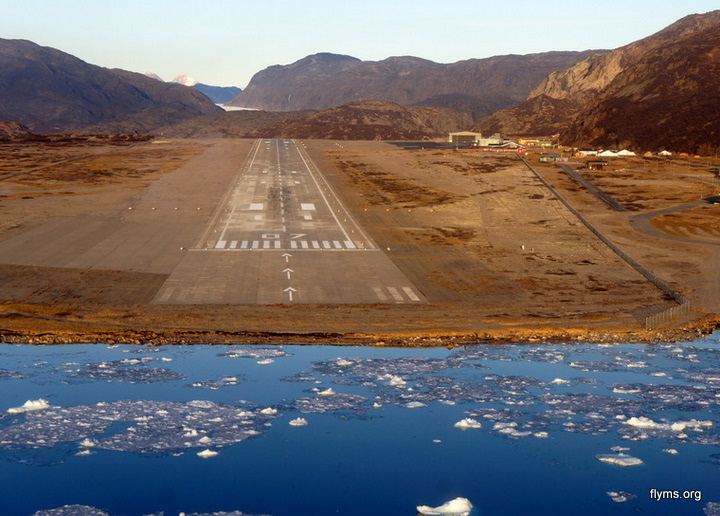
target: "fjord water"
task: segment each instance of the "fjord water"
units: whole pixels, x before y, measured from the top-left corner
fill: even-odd
[[[469,498],[477,515],[551,514],[702,514],[720,500],[720,332],[690,343],[645,345],[477,345],[452,350],[338,347],[169,346],[161,347],[86,345],[47,347],[0,345],[0,514],[14,516],[76,504],[98,508],[111,515],[133,515],[228,512],[275,515],[415,515],[417,505],[438,506],[457,497]],[[624,467],[598,460],[597,456],[640,458],[640,465]],[[46,399],[49,409],[8,414],[28,401]],[[650,490],[678,492],[679,499],[655,500]],[[464,419],[475,419],[482,427],[463,430],[454,425]],[[197,455],[206,448],[219,454],[206,458]],[[305,427],[288,424],[299,417],[307,421]]]

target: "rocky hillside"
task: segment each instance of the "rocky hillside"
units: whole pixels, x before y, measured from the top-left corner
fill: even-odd
[[[551,52],[539,54],[498,56],[486,59],[473,59],[450,64],[441,64],[414,57],[393,57],[380,61],[361,61],[354,57],[323,53],[310,56],[286,66],[273,66],[257,73],[252,79],[245,90],[227,104],[244,107],[268,110],[324,109],[362,100],[384,100],[403,105],[418,105],[455,108],[478,118],[497,110],[518,104],[551,72],[565,69],[597,51],[580,52]]]
[[[0,140],[4,140],[18,138],[22,138],[27,137],[33,134],[28,128],[22,125],[15,122],[0,122]]]
[[[243,137],[252,132],[265,127],[280,123],[286,120],[307,116],[313,113],[312,111],[282,112],[273,112],[253,110],[241,110],[237,111],[225,112],[189,119],[179,123],[157,129],[156,134],[167,137],[180,138],[212,138]]]
[[[508,136],[525,135],[551,135],[556,133],[559,127],[566,127],[568,122],[577,112],[579,107],[578,103],[567,99],[556,99],[542,94],[514,107],[497,111],[474,126],[473,130],[486,134],[501,133]]]
[[[39,46],[29,41],[0,39],[0,119],[18,122],[39,133],[54,133],[104,130],[103,123],[112,122],[113,127],[106,132],[143,132],[191,117],[210,114],[219,110],[209,99],[194,89],[160,82],[140,74],[119,70],[112,70],[89,64],[73,56],[52,48]]]
[[[681,21],[682,26],[690,24],[699,28],[698,32],[683,31],[670,43],[652,48],[621,72],[583,108],[565,132],[564,141],[574,144],[656,151],[666,149],[679,152],[714,154],[720,150],[720,10],[702,19],[692,18]],[[713,25],[702,27],[697,22],[714,20]]]
[[[252,132],[247,136],[269,138],[299,138],[361,140],[420,139],[447,135],[448,132],[460,130],[469,126],[471,121],[468,115],[444,108],[422,107],[405,107],[398,104],[384,101],[363,101],[329,109],[300,118],[284,121]]]
[[[712,127],[717,117],[718,66],[720,49],[716,33],[720,24],[720,10],[709,13],[685,17],[669,27],[647,38],[609,52],[592,56],[564,71],[552,73],[530,95],[528,101],[510,110],[496,113],[477,124],[475,130],[533,134],[546,134],[563,131],[563,142],[570,144],[626,147],[630,146],[643,150],[656,150],[662,146],[693,151],[713,138]]]

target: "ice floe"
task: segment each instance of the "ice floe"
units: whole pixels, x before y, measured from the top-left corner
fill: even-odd
[[[85,379],[99,379],[114,380],[135,383],[148,383],[169,381],[183,379],[186,375],[172,371],[166,368],[145,367],[144,365],[156,359],[150,357],[127,359],[84,364],[80,368],[67,372],[70,377]]]
[[[25,374],[15,371],[3,369],[0,369],[0,379],[22,379],[29,378],[30,375]]]
[[[110,514],[100,509],[93,507],[82,505],[67,505],[62,507],[38,511],[31,516],[110,516]]]
[[[309,425],[308,424],[308,422],[305,418],[299,417],[298,418],[291,420],[289,423],[290,426],[296,426],[296,427]]]
[[[18,414],[31,412],[35,412],[47,409],[51,406],[45,399],[38,399],[36,400],[27,400],[22,406],[18,407],[12,407],[7,410],[8,414]]]
[[[225,387],[238,385],[242,381],[236,376],[223,376],[219,378],[214,380],[205,380],[194,382],[191,387],[200,388],[204,388],[208,389],[215,390]]]
[[[349,394],[334,393],[327,394],[313,398],[301,398],[294,401],[293,406],[302,413],[325,413],[346,410],[360,410],[367,401],[367,398],[359,395]]]
[[[205,449],[197,453],[198,456],[202,458],[211,458],[217,456],[219,453],[216,451],[208,449]]]
[[[624,453],[625,452],[619,452],[614,454],[599,454],[594,457],[598,460],[605,463],[623,467],[635,466],[643,464],[642,460]]]
[[[82,505],[67,505],[62,507],[52,509],[37,511],[30,516],[114,516],[98,508]],[[219,511],[221,512],[203,513],[194,512],[190,513],[180,512],[178,516],[270,516],[268,515],[254,515],[240,511]],[[148,514],[145,516],[164,516],[164,512]]]
[[[607,495],[615,502],[619,503],[623,503],[633,499],[637,498],[637,495],[628,492],[621,491],[617,492],[607,492]]]
[[[227,351],[221,353],[217,356],[232,358],[270,359],[281,357],[288,357],[293,355],[288,352],[282,347],[252,347],[234,347]]]
[[[51,447],[60,442],[81,441],[81,445],[92,436],[95,449],[100,449],[141,453],[157,453],[212,446],[216,448],[231,445],[261,434],[267,421],[276,416],[258,411],[245,410],[234,406],[201,400],[186,402],[176,402],[141,400],[120,401],[68,407],[51,407],[41,412],[26,413],[25,420],[0,429],[0,447],[13,449],[31,447]],[[113,426],[115,433],[107,432]]]
[[[417,512],[422,515],[431,516],[441,515],[442,516],[468,516],[470,513],[473,507],[472,503],[466,498],[458,497],[443,504],[437,507],[421,506],[417,506]]]

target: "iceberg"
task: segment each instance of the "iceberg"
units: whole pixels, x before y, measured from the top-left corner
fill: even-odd
[[[454,426],[463,430],[470,429],[478,429],[482,427],[481,423],[474,419],[470,418],[466,418],[457,422]]]
[[[304,426],[308,425],[308,421],[304,418],[300,417],[289,422],[289,425],[298,427],[300,426]]]
[[[215,451],[209,449],[205,449],[197,453],[198,456],[202,458],[211,458],[217,456],[219,453]]]
[[[468,516],[470,513],[473,507],[470,501],[466,498],[458,497],[439,506],[434,508],[427,506],[417,506],[417,512],[422,515],[432,516],[436,515],[453,516]]]
[[[548,383],[551,383],[549,384],[562,385],[566,385],[572,383],[568,380],[561,379],[559,378],[555,378],[555,379]]]
[[[10,414],[18,414],[37,411],[43,410],[49,408],[50,404],[46,400],[42,399],[35,400],[28,400],[20,407],[13,407],[6,411]]]

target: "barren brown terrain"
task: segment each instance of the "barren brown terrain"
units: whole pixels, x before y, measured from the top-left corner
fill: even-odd
[[[0,143],[0,338],[6,341],[39,342],[245,343],[299,343],[398,345],[449,345],[482,341],[642,341],[686,339],[716,327],[720,316],[720,205],[706,203],[652,215],[718,194],[717,160],[679,159],[666,162],[640,159],[618,161],[602,172],[581,171],[584,176],[628,210],[615,212],[552,164],[540,164],[537,154],[527,157],[535,171],[605,236],[691,303],[682,316],[648,329],[645,318],[678,304],[630,266],[577,219],[518,157],[470,150],[407,149],[383,142],[305,141],[309,153],[355,219],[429,301],[422,304],[318,305],[166,305],[150,303],[185,251],[203,233],[253,142],[227,139],[51,144],[47,142]]]

